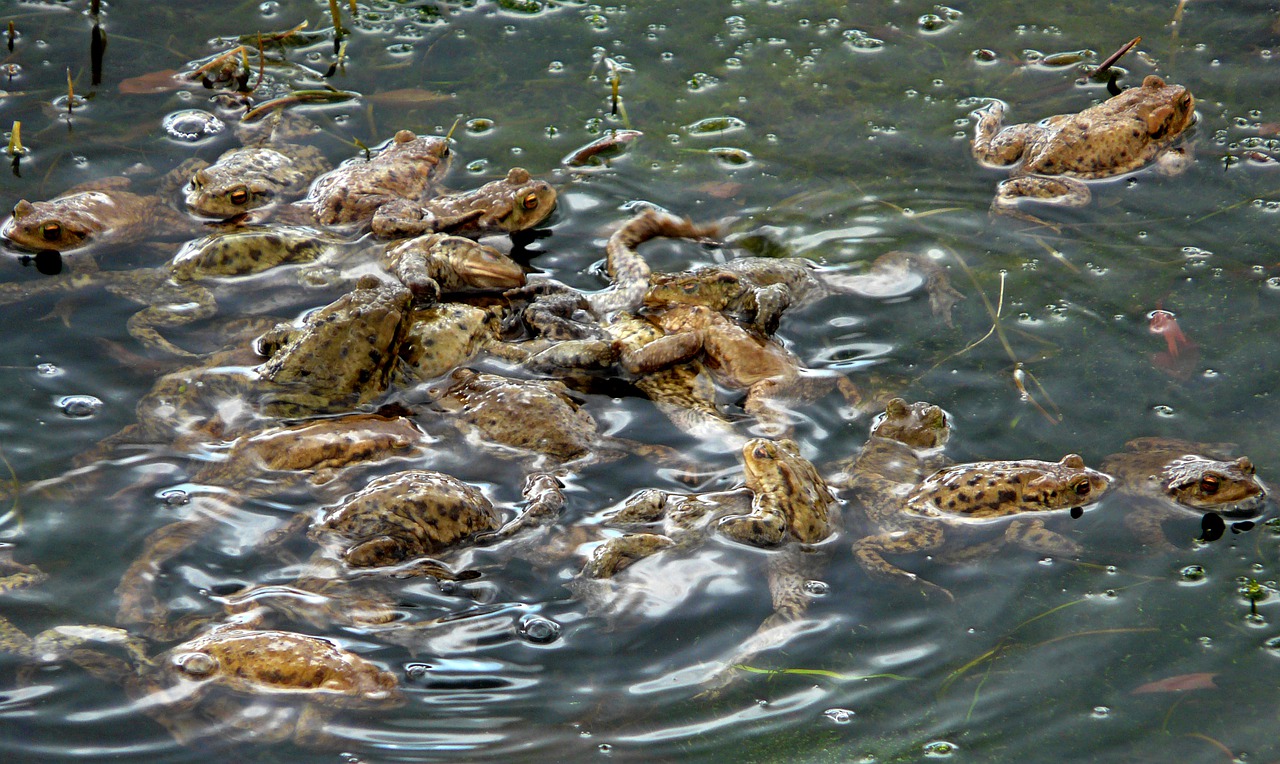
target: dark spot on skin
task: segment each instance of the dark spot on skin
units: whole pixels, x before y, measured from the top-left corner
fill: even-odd
[[[997,499],[1002,503],[1011,503],[1017,500],[1017,492],[1011,489],[1003,489],[998,492]]]
[[[956,499],[952,499],[947,502],[947,504],[948,508],[953,509],[956,507]]]
[[[981,476],[974,476],[968,480],[966,484],[971,487],[975,486],[982,480]],[[993,481],[988,481],[989,486]]]
[[[969,503],[971,499],[969,494],[965,492],[960,492],[958,495],[959,500],[965,503]],[[952,502],[952,506],[954,506],[954,502]]]

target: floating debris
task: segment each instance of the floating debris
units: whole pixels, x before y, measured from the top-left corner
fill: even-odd
[[[582,167],[588,165],[607,165],[609,159],[619,156],[627,150],[632,142],[644,134],[640,131],[632,130],[617,130],[591,142],[565,156],[561,161],[563,165],[571,167]]]
[[[728,116],[722,116],[703,119],[689,125],[685,126],[684,130],[691,135],[717,135],[727,132],[745,129],[747,125],[744,121],[736,117]]]
[[[1104,60],[1090,75],[1091,78],[1096,78],[1103,74],[1119,60],[1124,55],[1141,42],[1142,36],[1137,36],[1124,45]]]

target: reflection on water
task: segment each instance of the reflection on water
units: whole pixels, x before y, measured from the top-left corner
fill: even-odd
[[[101,18],[109,40],[97,89],[85,64],[94,26],[74,3],[0,2],[0,21],[14,20],[13,48],[0,63],[0,125],[19,123],[26,153],[4,179],[1,203],[50,198],[80,184],[123,174],[144,194],[184,159],[213,160],[238,139],[192,117],[193,108],[235,121],[233,82],[211,67],[211,88],[174,85],[167,71],[216,60],[241,34],[256,60],[256,33],[309,26],[290,39],[264,38],[273,65],[248,73],[262,99],[331,87],[342,93],[295,105],[323,127],[312,142],[335,163],[404,129],[442,135],[458,120],[451,188],[472,189],[518,165],[556,185],[560,203],[543,236],[515,255],[531,269],[587,291],[605,287],[604,239],[641,201],[724,226],[752,254],[810,257],[837,273],[862,273],[890,249],[927,253],[965,296],[950,328],[932,316],[924,294],[830,295],[787,312],[777,335],[807,366],[945,407],[956,423],[948,455],[956,460],[1083,457],[1092,466],[1144,435],[1233,443],[1272,481],[1280,448],[1269,405],[1280,359],[1273,346],[1280,281],[1270,234],[1276,207],[1275,12],[1234,4],[1042,7],[1002,2],[948,8],[929,1],[728,3],[694,12],[674,5],[364,3],[336,52],[326,3],[281,0],[212,13],[177,4],[109,5]],[[852,505],[828,566],[809,587],[808,613],[781,648],[763,652],[717,697],[699,693],[771,612],[767,552],[718,539],[637,562],[603,605],[575,598],[572,577],[605,536],[603,512],[645,487],[687,493],[678,473],[632,457],[568,474],[559,525],[445,561],[479,578],[362,581],[395,618],[379,625],[282,619],[396,673],[407,702],[389,710],[335,708],[327,729],[361,760],[912,761],[1270,761],[1280,754],[1264,720],[1274,715],[1277,530],[1267,521],[1209,527],[1190,513],[1163,526],[1175,551],[1144,550],[1123,520],[1141,501],[1119,492],[1057,529],[1086,547],[1079,559],[1052,559],[1011,547],[963,566],[915,554],[909,569],[955,593],[954,605],[866,577],[848,550],[860,528]],[[115,624],[119,581],[152,532],[226,500],[199,540],[160,567],[154,586],[174,617],[216,617],[240,600],[289,599],[314,547],[300,536],[278,557],[260,541],[294,514],[331,506],[378,474],[406,468],[440,469],[479,486],[505,512],[519,503],[525,468],[459,441],[428,415],[421,450],[354,470],[334,485],[263,480],[264,492],[242,500],[195,477],[223,448],[147,443],[82,468],[75,457],[136,420],[135,404],[174,363],[143,348],[125,328],[139,306],[99,285],[0,304],[0,438],[6,469],[29,488],[8,501],[0,532],[17,562],[38,564],[50,580],[3,596],[2,614],[30,636],[64,624]],[[1001,172],[969,157],[970,111],[999,98],[1018,122],[1080,110],[1107,97],[1104,83],[1080,81],[1081,69],[1139,33],[1145,42],[1120,62],[1126,86],[1153,72],[1189,88],[1199,102],[1192,167],[1176,178],[1147,171],[1091,183],[1091,205],[1045,212],[1061,232],[987,217]],[[129,662],[121,644],[92,644],[111,661],[88,670],[71,661],[0,655],[0,756],[13,761],[203,761],[215,754],[260,761],[317,760],[294,744],[236,745],[205,728],[194,746],[180,746],[107,668]],[[291,321],[342,293],[322,271],[301,269],[217,286],[218,316],[163,330],[179,347],[214,349],[243,314]],[[651,443],[672,443],[706,466],[701,490],[730,489],[742,476],[734,448],[685,436],[630,386],[611,381],[581,395],[603,432]],[[35,255],[6,248],[0,281],[30,286],[85,273],[158,267],[174,253],[157,229],[141,245]],[[867,420],[833,395],[794,407],[797,438],[820,468],[852,455],[866,438]],[[742,250],[653,242],[643,252],[656,271],[727,260]],[[560,160],[617,128],[643,134],[598,163],[570,170]],[[742,391],[717,389],[717,401],[741,415]],[[398,389],[390,399],[417,407],[425,391]],[[616,73],[622,109],[612,115],[609,72]],[[182,640],[160,638],[145,648],[153,658]],[[68,69],[81,104],[66,115]],[[357,607],[336,594],[311,610]]]

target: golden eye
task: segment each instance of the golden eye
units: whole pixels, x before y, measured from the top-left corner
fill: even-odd
[[[1220,485],[1220,481],[1218,477],[1213,475],[1206,475],[1200,480],[1199,487],[1201,492],[1207,495],[1214,495],[1219,489]]]
[[[771,450],[767,444],[760,444],[755,447],[752,452],[753,457],[759,459],[764,459],[769,458]]]
[[[62,236],[62,229],[60,224],[56,222],[50,222],[42,225],[40,228],[41,235],[44,240],[51,242],[59,240]]]
[[[246,204],[249,200],[249,192],[247,188],[243,186],[239,186],[228,192],[228,198],[231,203],[238,206]]]
[[[521,203],[525,210],[532,210],[537,208],[539,201],[536,192],[530,192],[523,197]]]
[[[1071,487],[1074,492],[1077,496],[1087,496],[1091,491],[1091,485],[1088,479],[1081,477]]]

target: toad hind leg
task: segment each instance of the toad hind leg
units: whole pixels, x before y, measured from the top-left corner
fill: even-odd
[[[1005,533],[1005,539],[1019,547],[1032,551],[1064,557],[1073,557],[1083,553],[1083,547],[1077,542],[1045,527],[1043,520],[1019,520],[1011,523]]]
[[[852,546],[855,559],[870,576],[877,579],[917,585],[923,588],[927,594],[941,594],[951,601],[955,598],[948,590],[894,565],[884,558],[883,553],[898,554],[932,550],[941,547],[944,541],[943,529],[931,524],[923,524],[905,533],[891,533],[869,536],[855,541]]]
[[[999,184],[991,208],[991,214],[1006,215],[1049,227],[1058,230],[1056,226],[1022,210],[1019,205],[1020,199],[1032,199],[1041,203],[1072,207],[1083,207],[1091,201],[1091,192],[1085,183],[1076,179],[1062,176],[1050,177],[1029,175],[1007,179]]]

